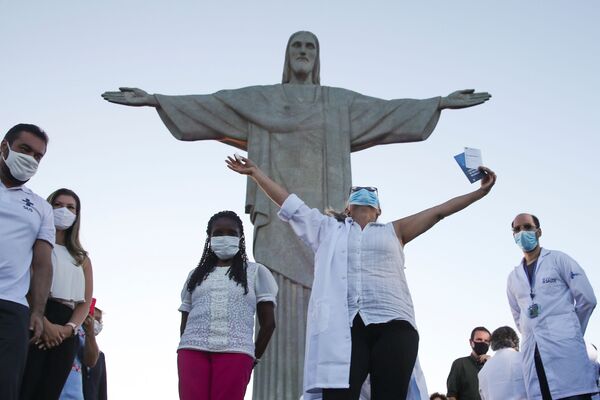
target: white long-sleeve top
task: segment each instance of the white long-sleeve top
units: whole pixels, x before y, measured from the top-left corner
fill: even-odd
[[[498,350],[490,360],[488,360],[478,374],[479,389],[480,395],[482,400],[527,400],[527,396],[524,382],[522,366],[522,359],[521,354],[512,348],[504,348]]]

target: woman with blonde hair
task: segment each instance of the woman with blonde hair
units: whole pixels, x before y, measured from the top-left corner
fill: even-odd
[[[81,205],[79,197],[71,190],[63,188],[55,191],[47,199],[53,208],[56,239],[52,254],[53,278],[44,318],[44,331],[40,340],[30,345],[25,373],[21,391],[21,400],[37,399],[58,399],[72,365],[76,352],[76,338],[75,333],[88,315],[93,289],[93,275],[91,262],[79,239]]]

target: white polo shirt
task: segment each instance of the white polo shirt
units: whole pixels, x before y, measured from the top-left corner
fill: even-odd
[[[33,246],[36,240],[40,239],[48,242],[53,246],[55,242],[55,230],[52,207],[47,201],[34,193],[28,188],[23,186],[8,188],[0,180],[0,299],[14,302],[29,306],[25,297],[29,290],[30,282],[30,270],[33,253]]]

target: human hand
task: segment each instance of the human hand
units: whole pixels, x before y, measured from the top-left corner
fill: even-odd
[[[35,343],[39,342],[44,330],[44,320],[43,315],[38,313],[32,312],[30,319],[30,323],[29,330],[32,331],[32,336],[29,343]]]
[[[475,93],[474,89],[465,89],[456,91],[441,99],[439,108],[443,110],[444,109],[458,109],[470,107],[478,105],[483,103],[491,98],[491,94],[484,92],[479,92]]]
[[[154,96],[139,88],[120,87],[118,92],[105,92],[101,95],[103,99],[113,103],[130,106],[150,106],[157,107],[158,104]]]
[[[497,178],[495,173],[490,169],[486,167],[480,165],[479,170],[485,174],[483,179],[481,181],[481,186],[479,190],[483,191],[485,194],[489,193],[492,188],[495,184]]]
[[[57,346],[61,344],[64,339],[69,336],[65,331],[64,326],[51,323],[47,319],[44,322],[44,331],[41,337],[41,340],[37,342],[38,348],[46,350]]]
[[[487,361],[491,358],[491,356],[486,354],[483,354],[478,356],[478,362],[481,364],[485,363]]]
[[[94,336],[94,318],[90,315],[88,315],[84,321],[82,325],[83,328],[86,335],[87,336]]]
[[[228,156],[225,161],[228,168],[240,174],[247,175],[251,176],[255,174],[259,169],[254,162],[247,158],[240,156],[236,154],[234,157]]]

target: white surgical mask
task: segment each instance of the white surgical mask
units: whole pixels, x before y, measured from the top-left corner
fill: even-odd
[[[11,150],[8,144],[8,155],[6,158],[2,157],[9,170],[14,179],[24,182],[28,181],[36,172],[39,164],[37,160],[32,156]]]
[[[98,320],[94,320],[94,336],[96,336],[101,332],[103,328],[103,324],[102,323],[97,321]]]
[[[215,236],[211,237],[210,244],[212,251],[216,254],[219,259],[224,260],[228,260],[234,257],[238,253],[239,249],[239,244],[240,238],[236,236]]]
[[[76,215],[69,210],[65,207],[53,209],[54,217],[54,225],[57,230],[65,230],[71,227],[75,221]]]

